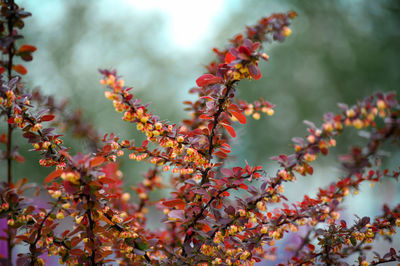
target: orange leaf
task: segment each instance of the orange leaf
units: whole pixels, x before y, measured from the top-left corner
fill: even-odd
[[[236,134],[233,128],[233,127],[230,126],[230,125],[223,123],[222,124],[224,127],[233,138],[236,137]]]
[[[310,175],[314,174],[313,173],[313,167],[306,163],[303,165],[306,172]]]
[[[245,116],[240,112],[232,111],[229,112],[242,124],[246,124],[247,120]]]
[[[25,52],[33,52],[37,50],[37,48],[36,47],[31,45],[25,45],[27,44],[23,45],[19,48],[18,52],[20,53]]]
[[[205,224],[203,224],[202,231],[206,233],[210,231],[211,231],[211,229],[209,225]]]
[[[95,167],[102,164],[105,160],[104,158],[99,156],[100,157],[96,157],[91,160],[90,165],[91,167]]]
[[[63,170],[59,169],[57,170],[56,170],[50,173],[44,180],[45,183],[48,183],[57,178],[63,173]]]
[[[27,73],[27,69],[23,66],[19,64],[17,65],[15,65],[11,68],[13,68],[13,70],[22,75],[28,74]]]
[[[117,181],[113,179],[108,177],[103,177],[99,179],[99,183],[100,182],[104,184],[112,184],[116,182]]]
[[[99,218],[107,223],[111,225],[114,225],[114,223],[109,220],[106,216],[102,215],[101,214]]]

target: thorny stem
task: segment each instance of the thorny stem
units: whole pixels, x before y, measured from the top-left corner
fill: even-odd
[[[213,114],[214,119],[213,126],[211,132],[209,136],[209,147],[207,157],[210,162],[212,158],[212,154],[214,147],[213,140],[215,135],[215,131],[218,124],[218,120],[220,116],[223,111],[223,107],[228,97],[229,93],[233,88],[233,83],[229,83],[231,84],[227,84],[226,91],[223,97],[218,100],[218,110]],[[209,172],[211,168],[209,167],[202,172],[202,177],[201,184],[207,183],[208,179],[208,172]]]
[[[137,212],[138,212],[138,213],[142,211],[146,204],[146,200],[141,199],[139,204]],[[156,177],[158,169],[157,170],[157,166],[156,165],[152,171],[152,172],[151,176],[147,179],[154,179]]]
[[[218,100],[218,104],[219,104],[217,112],[213,115],[214,119],[213,127],[212,128],[209,138],[209,142],[208,159],[211,160],[212,158],[212,153],[214,148],[213,141],[213,140],[215,133],[216,126],[218,125],[218,121],[219,117],[223,111],[223,106],[226,101],[227,97],[228,97],[229,93],[233,87],[233,83],[232,85],[227,85],[226,91],[223,97]]]
[[[9,187],[12,182],[12,160],[11,156],[12,144],[12,134],[13,128],[11,124],[8,124],[7,139],[7,149],[6,153],[7,163],[7,180]],[[7,229],[7,248],[8,252],[7,261],[8,265],[12,265],[12,251],[13,247],[12,240],[12,232],[13,230],[8,224]],[[14,7],[14,0],[8,0],[7,3],[10,9],[10,15],[8,18],[8,37],[12,39],[13,29]],[[14,47],[14,43],[12,40],[8,48],[8,63],[7,67],[8,77],[9,82],[12,78],[12,71]],[[7,113],[8,119],[11,114],[12,108],[8,108]]]
[[[47,214],[43,219],[38,228],[36,237],[33,243],[30,244],[29,248],[31,255],[31,260],[30,265],[33,266],[34,266],[37,258],[36,249],[36,245],[39,240],[40,240],[42,232],[42,229],[46,221],[55,210],[57,205],[55,205]]]
[[[219,198],[222,194],[230,189],[235,188],[235,186],[229,186],[224,189],[218,192],[218,194],[212,197],[207,203],[194,218],[193,220],[188,227],[188,229],[194,226],[200,218],[202,218],[204,212],[210,205],[213,201]],[[191,240],[191,235],[187,234],[185,236],[184,243],[186,243]],[[186,255],[185,250],[184,248],[183,251],[182,255]],[[245,178],[250,177],[248,176],[244,177],[242,178]]]
[[[11,124],[8,124],[7,148],[7,176],[8,184],[11,184],[12,181],[11,166],[12,157],[11,159],[12,138],[12,132],[13,128]],[[9,82],[12,78],[12,70],[14,51],[14,42],[11,42],[8,48],[8,63],[7,68],[8,76],[8,80]],[[14,5],[14,0],[9,0],[8,3],[9,7],[11,11],[10,13],[10,17],[8,19],[8,34],[9,32],[8,38],[12,38],[13,31]],[[9,118],[11,114],[12,108],[9,108],[7,111],[8,118]]]
[[[150,263],[151,263],[151,260],[148,254],[147,253],[146,251],[144,255],[143,255],[147,262]],[[116,226],[114,228],[120,232],[124,230],[120,227]],[[112,219],[112,217],[105,213],[102,214],[106,215],[104,216],[110,220]],[[138,243],[134,242],[134,247],[138,249],[140,249],[140,247],[136,244]]]
[[[396,258],[391,258],[383,261],[375,262],[374,262],[369,265],[377,265],[391,262],[396,261],[397,261]]]
[[[222,190],[215,196],[213,196],[201,210],[194,218],[192,222],[189,224],[188,229],[189,229],[195,225],[200,218],[202,218],[204,212],[210,205],[213,201],[220,197],[221,194],[230,189],[234,187],[230,186]],[[187,233],[186,233],[184,241],[184,244],[190,241],[192,235],[190,235]],[[182,255],[184,256],[186,255],[185,248],[183,248]]]
[[[87,236],[89,239],[91,243],[91,248],[90,246],[91,251],[90,260],[90,265],[94,266],[95,265],[96,265],[95,259],[96,255],[96,247],[94,231],[95,221],[93,220],[91,208],[92,207],[91,205],[92,201],[90,200],[90,196],[86,195],[85,194],[87,202],[87,207],[86,214],[88,219],[89,225],[89,226],[87,229]]]

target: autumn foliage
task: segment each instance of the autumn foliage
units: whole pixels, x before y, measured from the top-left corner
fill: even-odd
[[[259,64],[270,59],[261,46],[264,42],[282,41],[291,34],[290,23],[296,16],[295,12],[276,14],[263,18],[256,25],[247,27],[245,33],[235,36],[224,50],[214,49],[216,60],[208,65],[205,73],[199,76],[190,92],[198,97],[185,103],[189,118],[178,124],[171,124],[151,112],[148,105],[135,98],[133,87],[127,86],[115,70],[100,70],[106,96],[123,119],[147,137],[142,143],[119,138],[118,132],[106,134],[102,138],[91,125],[83,121],[80,113],[66,113],[64,104],[53,97],[25,88],[22,77],[28,73],[23,61],[31,61],[36,47],[25,43],[18,31],[24,27],[24,18],[31,15],[11,0],[1,0],[0,47],[2,54],[0,65],[1,78],[0,99],[1,115],[7,132],[1,134],[2,154],[6,167],[2,172],[5,180],[0,187],[0,217],[7,221],[6,236],[0,240],[8,246],[8,253],[0,256],[4,265],[46,265],[46,258],[42,255],[56,256],[61,264],[74,265],[102,265],[116,263],[123,265],[251,265],[264,260],[275,260],[278,251],[275,245],[291,232],[298,233],[302,241],[289,252],[283,263],[289,265],[336,264],[356,263],[362,265],[377,264],[400,260],[399,250],[392,248],[386,253],[367,256],[372,244],[378,237],[389,241],[400,225],[400,205],[384,206],[381,214],[376,217],[362,217],[349,224],[340,218],[341,203],[364,182],[376,183],[385,178],[399,179],[400,169],[380,169],[376,158],[383,143],[398,145],[400,134],[400,104],[396,93],[378,93],[361,100],[355,106],[340,105],[339,112],[325,114],[319,127],[308,121],[308,132],[304,138],[293,138],[293,154],[272,156],[280,168],[276,172],[267,174],[261,167],[241,162],[231,169],[225,166],[226,159],[230,157],[232,139],[237,137],[235,129],[246,124],[250,117],[258,120],[262,114],[274,115],[274,105],[263,98],[250,103],[236,97],[237,85],[243,79],[258,80],[261,76]],[[346,171],[336,182],[319,189],[315,197],[307,196],[295,203],[288,202],[284,193],[284,184],[313,173],[312,162],[336,145],[336,137],[349,128],[368,130],[368,143],[363,147],[353,147],[350,153],[340,158]],[[129,192],[124,192],[123,177],[118,162],[123,155],[133,160],[151,162],[151,166],[141,182]],[[11,169],[22,162],[48,167],[49,173],[39,185],[30,184],[27,180],[14,180]],[[94,151],[89,154],[71,154],[56,126],[61,123],[68,125],[78,136],[87,140]],[[12,145],[16,130],[20,132],[35,152],[42,156],[39,162],[27,162]],[[162,215],[163,228],[151,230],[146,226],[148,206],[156,206]],[[36,193],[48,193],[53,199],[45,208],[36,206],[35,201],[29,200],[26,190],[36,189]],[[171,191],[168,197],[155,202],[149,198],[149,191],[167,188]],[[17,246],[24,246],[23,252],[14,257],[12,251]],[[169,184],[163,183],[161,176],[162,171],[170,175]],[[137,194],[138,201],[131,200],[131,194]]]

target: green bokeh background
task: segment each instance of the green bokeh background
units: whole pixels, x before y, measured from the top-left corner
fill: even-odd
[[[126,84],[133,86],[135,96],[152,103],[151,109],[162,118],[177,123],[188,116],[183,110],[182,100],[193,99],[187,90],[195,85],[195,79],[204,72],[203,65],[213,59],[212,47],[224,47],[228,39],[237,33],[243,32],[245,25],[255,24],[259,18],[275,12],[296,11],[299,16],[293,21],[292,34],[284,43],[274,43],[264,46],[271,59],[261,64],[262,80],[243,82],[239,87],[239,97],[250,100],[262,97],[277,105],[273,117],[262,117],[258,122],[250,119],[246,126],[238,125],[237,130],[239,137],[233,141],[234,152],[237,161],[231,163],[243,165],[245,159],[251,164],[263,165],[268,172],[274,172],[277,165],[267,159],[273,155],[291,152],[291,137],[307,135],[302,120],[309,120],[319,124],[323,113],[338,112],[337,102],[352,104],[376,91],[399,91],[400,41],[400,2],[396,0],[390,1],[362,0],[346,1],[281,1],[239,0],[225,1],[225,9],[213,21],[213,29],[195,46],[185,50],[175,45],[167,31],[168,17],[160,10],[144,11],[128,5],[126,1],[77,1],[24,0],[16,2],[34,15],[27,20],[23,32],[26,42],[39,47],[32,62],[28,64],[28,75],[23,78],[28,88],[39,86],[47,94],[55,95],[58,100],[69,98],[71,110],[81,108],[85,119],[96,126],[101,135],[114,132],[125,138],[144,139],[136,131],[135,127],[121,120],[121,114],[115,112],[110,101],[104,98],[104,89],[99,84],[98,68],[114,68],[125,78]],[[327,158],[321,158],[316,165],[316,175],[311,178],[300,178],[298,184],[286,186],[290,200],[299,201],[306,194],[315,195],[317,187],[328,183],[342,173],[335,155],[348,151],[348,145],[361,145],[363,141],[353,129],[338,139],[338,145]],[[353,214],[374,215],[383,201],[393,205],[400,200],[398,192],[399,185],[392,181],[384,181],[373,189],[367,185],[361,187],[360,195],[354,198],[347,206],[348,218],[353,221]],[[39,155],[25,150],[31,148],[22,141],[18,141],[27,163],[14,167],[15,177],[27,177],[40,183],[50,170],[38,166]],[[120,163],[128,186],[137,183],[150,164],[133,162],[123,157]],[[394,168],[400,164],[399,147],[388,145],[387,149],[391,154],[384,164],[388,167]],[[87,152],[84,141],[71,139],[65,131],[65,143],[72,148],[72,153]]]

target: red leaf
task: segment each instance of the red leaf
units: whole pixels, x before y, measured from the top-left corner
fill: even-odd
[[[261,77],[261,73],[259,67],[255,64],[249,64],[248,67],[249,72],[252,78],[256,80],[260,79]]]
[[[185,205],[184,201],[181,199],[170,199],[172,200],[167,200],[162,202],[163,205],[170,208],[174,207],[182,207],[179,205]],[[178,208],[180,209],[182,208]]]
[[[107,177],[102,177],[104,178],[100,178],[99,181],[104,184],[111,184],[115,183],[115,180],[111,178]]]
[[[16,155],[14,159],[18,162],[23,163],[25,162],[25,158],[24,157],[20,155]]]
[[[231,151],[227,149],[220,147],[219,148],[220,150],[225,153],[230,153]]]
[[[77,246],[82,239],[79,237],[73,237],[71,240],[71,247],[73,247]],[[65,237],[64,235],[63,237]]]
[[[72,157],[68,154],[69,153],[63,150],[61,150],[58,152],[61,156],[62,155],[67,158],[69,159]]]
[[[91,167],[95,167],[100,165],[105,161],[104,157],[98,156],[100,157],[96,157],[91,160],[90,165]]]
[[[199,116],[200,119],[213,120],[213,118],[207,115],[203,114]]]
[[[34,46],[25,44],[26,45],[23,45],[19,48],[18,53],[29,52],[33,52],[37,50],[38,49]]]
[[[207,126],[210,133],[212,132],[213,124],[211,121],[210,124],[209,122]]]
[[[79,249],[71,249],[70,251],[69,249],[69,254],[76,256],[82,256],[85,252],[83,250]]]
[[[229,195],[231,194],[227,191],[225,191],[220,195],[227,197],[231,196]]]
[[[245,190],[248,190],[248,186],[245,184],[243,183],[239,185],[239,187]]]
[[[27,73],[27,69],[23,66],[19,64],[18,65],[14,65],[12,68],[13,70],[22,75],[28,74]]]
[[[203,96],[199,98],[202,99],[206,99],[210,101],[215,100],[215,99],[210,96],[206,95],[208,96]]]
[[[243,53],[249,56],[251,55],[251,52],[248,47],[242,46],[239,47],[239,52],[242,53]]]
[[[232,170],[227,168],[222,168],[221,171],[221,173],[225,175],[226,176],[233,176],[234,174]]]
[[[375,172],[373,171],[375,170],[371,170],[368,172],[368,176],[369,178],[373,176]]]
[[[149,143],[149,141],[147,139],[142,142],[142,147],[147,147]]]
[[[387,175],[389,171],[388,169],[384,169],[383,174],[383,175]]]
[[[229,144],[225,143],[221,144],[221,146],[223,146],[230,150],[231,150],[231,148]]]
[[[206,99],[210,101],[214,101],[215,99],[212,97],[207,95],[205,96],[200,97],[200,99]]]
[[[237,58],[229,52],[225,55],[225,63],[228,64],[229,64]]]
[[[56,117],[53,115],[43,115],[45,116],[41,117],[40,121],[42,122],[47,121],[51,121]]]
[[[7,136],[4,132],[0,137],[0,141],[1,143],[5,143],[6,145],[7,141]]]
[[[232,111],[229,112],[242,124],[246,124],[247,120],[245,116],[240,112]]]
[[[224,127],[233,138],[236,137],[236,134],[233,128],[233,127],[230,126],[230,125],[223,123],[222,124]]]
[[[220,200],[216,200],[218,201],[214,201],[212,204],[213,207],[217,209],[221,209],[223,205],[223,202]]]
[[[238,106],[234,104],[229,104],[231,105],[227,108],[230,110],[236,111],[237,112],[241,112],[241,111]]]
[[[11,117],[7,120],[8,124],[13,124],[14,122],[14,117]]]
[[[222,81],[222,78],[218,77],[213,76],[215,75],[209,74],[205,74],[201,76],[196,80],[196,84],[200,87],[203,87],[214,84],[219,83]]]
[[[57,178],[63,173],[63,170],[59,169],[57,170],[56,170],[50,173],[44,180],[45,183],[48,183]]]
[[[103,147],[103,152],[108,153],[112,150],[111,145],[107,145]]]
[[[213,154],[221,158],[225,158],[224,159],[228,157],[227,154],[226,154],[223,152],[219,150],[220,151],[218,151]]]
[[[4,73],[4,72],[6,69],[2,66],[0,66],[0,74]]]
[[[77,192],[78,191],[78,187],[74,185],[74,184],[69,181],[65,181],[63,184],[64,187],[66,192],[71,193],[69,194],[73,194]]]
[[[169,219],[176,220],[183,220],[185,218],[184,211],[182,210],[173,210],[168,213],[168,215]]]

